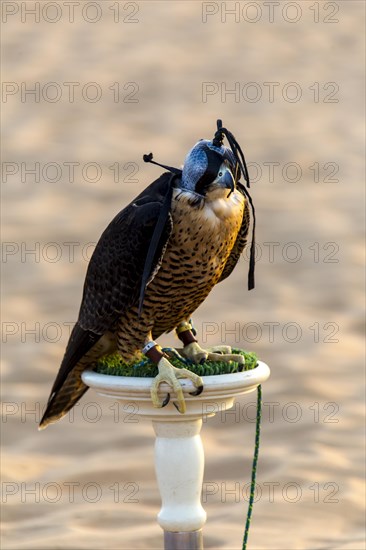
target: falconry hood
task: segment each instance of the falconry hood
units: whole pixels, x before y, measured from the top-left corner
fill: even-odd
[[[144,162],[150,162],[169,170],[172,174],[169,187],[164,204],[164,211],[155,228],[154,235],[158,239],[163,229],[166,217],[170,211],[173,187],[177,186],[182,189],[200,194],[200,190],[214,181],[218,176],[223,163],[229,168],[223,175],[223,185],[229,189],[229,195],[235,190],[235,186],[239,185],[241,190],[250,205],[253,214],[252,233],[248,279],[248,290],[254,289],[255,245],[255,232],[256,222],[254,205],[248,190],[250,183],[248,171],[243,151],[232,133],[222,126],[222,120],[217,120],[217,129],[212,140],[200,139],[187,154],[182,170],[154,162],[152,153],[143,156]],[[154,256],[154,245],[155,239],[153,238],[145,266],[146,276],[151,266],[148,260]],[[229,147],[222,145],[226,136]],[[242,176],[246,182],[243,186],[239,181]],[[179,176],[179,182],[176,181]]]

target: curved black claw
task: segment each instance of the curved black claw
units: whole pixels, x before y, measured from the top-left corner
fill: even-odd
[[[244,366],[243,364],[239,364],[238,367],[238,372],[242,372],[244,370]]]
[[[201,394],[204,388],[204,386],[202,385],[200,386],[198,386],[197,390],[193,392],[189,392],[189,395],[193,396],[197,396]]]
[[[170,393],[167,393],[167,395],[163,402],[161,406],[162,408],[166,406],[169,402],[170,400]]]
[[[208,359],[202,358],[199,362],[200,365],[203,365],[206,361]]]
[[[173,402],[174,407],[176,408],[179,413],[183,414],[183,412],[182,412],[177,404],[178,403]]]

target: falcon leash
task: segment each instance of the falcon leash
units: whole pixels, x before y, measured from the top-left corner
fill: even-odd
[[[260,384],[257,388],[257,402],[256,421],[255,444],[252,466],[250,493],[247,515],[243,539],[242,550],[247,550],[247,545],[253,509],[254,500],[255,496],[256,484],[256,479],[258,460],[259,456],[260,434],[261,425],[262,409],[262,389]]]

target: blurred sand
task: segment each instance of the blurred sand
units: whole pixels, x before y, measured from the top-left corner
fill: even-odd
[[[77,10],[74,23],[68,23],[65,5],[59,23],[21,21],[19,12],[3,24],[3,80],[16,83],[57,82],[64,92],[59,102],[20,100],[20,93],[9,97],[3,117],[3,161],[18,163],[57,163],[63,168],[59,181],[51,183],[52,171],[36,183],[30,175],[22,183],[20,171],[3,181],[3,239],[12,255],[4,255],[3,362],[3,547],[9,550],[36,549],[103,549],[162,548],[162,533],[155,520],[160,505],[153,467],[153,432],[148,422],[130,422],[135,419],[121,410],[119,426],[115,405],[88,392],[71,417],[39,434],[36,426],[65,348],[69,323],[76,320],[86,268],[84,244],[96,241],[112,216],[161,172],[141,162],[141,155],[152,150],[157,160],[173,165],[181,164],[188,149],[201,137],[211,137],[217,116],[234,132],[246,152],[247,161],[260,164],[263,176],[252,186],[258,217],[258,241],[262,255],[257,265],[257,290],[246,292],[247,260],[243,260],[229,280],[218,286],[195,315],[196,328],[209,345],[222,342],[252,349],[271,366],[272,374],[264,389],[263,432],[258,480],[262,493],[255,506],[250,537],[250,549],[364,549],[363,423],[364,375],[362,358],[363,254],[363,58],[364,2],[337,2],[339,23],[314,23],[310,2],[301,1],[302,15],[298,23],[289,23],[279,14],[271,24],[265,14],[256,24],[228,17],[223,24],[218,13],[203,24],[201,2],[138,2],[137,23],[113,23],[112,1],[100,3],[103,15],[95,24],[84,21]],[[206,549],[240,548],[248,501],[240,496],[249,482],[254,435],[253,414],[254,393],[240,400],[235,414],[211,418],[203,428],[206,463],[204,497],[208,520],[205,530]],[[228,90],[236,83],[259,82],[264,97],[256,103],[217,94],[202,102],[202,82],[226,83]],[[321,99],[334,90],[321,88],[327,82],[338,83],[337,103],[314,102],[314,91],[308,88],[319,81]],[[81,97],[80,89],[87,82],[96,82],[104,92],[100,101],[92,104]],[[315,183],[313,164],[338,163],[338,184],[323,181],[332,167],[320,170],[320,183]],[[302,176],[296,184],[285,180],[281,169],[291,161],[302,166]],[[122,97],[138,88],[137,103],[114,102],[110,86],[119,81]],[[81,167],[90,162],[98,163],[103,175],[95,184],[82,177]],[[297,82],[303,97],[295,103],[283,100],[281,92],[288,82]],[[74,103],[67,102],[65,82],[79,82]],[[265,82],[278,82],[274,103],[269,102]],[[274,183],[270,181],[265,162],[279,162]],[[80,162],[70,183],[65,162]],[[122,181],[134,167],[125,163],[137,163],[136,182]],[[115,184],[110,166],[120,162],[120,182]],[[20,251],[39,247],[39,258]],[[301,258],[296,263],[285,259],[295,255],[300,248]],[[121,18],[132,10],[120,3]],[[276,243],[272,262],[267,243]],[[319,5],[321,19],[331,11]],[[270,340],[268,324],[273,322],[275,333]],[[74,242],[74,257],[70,257],[70,243]]]

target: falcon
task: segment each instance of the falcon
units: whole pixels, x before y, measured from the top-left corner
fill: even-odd
[[[250,185],[247,167],[242,149],[231,132],[218,120],[213,140],[200,139],[187,154],[182,170],[154,162],[152,154],[144,155],[144,160],[168,170],[152,183],[115,217],[102,234],[89,263],[78,319],[72,331],[40,425],[41,429],[63,417],[77,402],[88,389],[81,379],[82,372],[87,368],[92,368],[102,356],[117,352],[125,362],[132,361],[143,353],[159,368],[151,387],[151,396],[154,407],[163,407],[169,402],[170,393],[163,399],[159,397],[159,387],[162,382],[167,382],[175,396],[174,404],[181,414],[185,414],[186,406],[179,379],[186,378],[191,380],[196,388],[192,395],[197,395],[203,391],[203,379],[186,369],[174,367],[156,341],[162,334],[175,330],[183,346],[176,351],[183,357],[195,363],[211,360],[244,362],[244,357],[232,353],[228,345],[206,351],[199,345],[190,321],[192,314],[205,299],[215,285],[230,276],[246,245],[252,213],[252,237],[248,281],[249,290],[254,287],[254,245],[255,215],[253,203],[247,189]],[[229,143],[228,147],[223,144],[225,137]],[[239,182],[242,175],[246,184]]]

